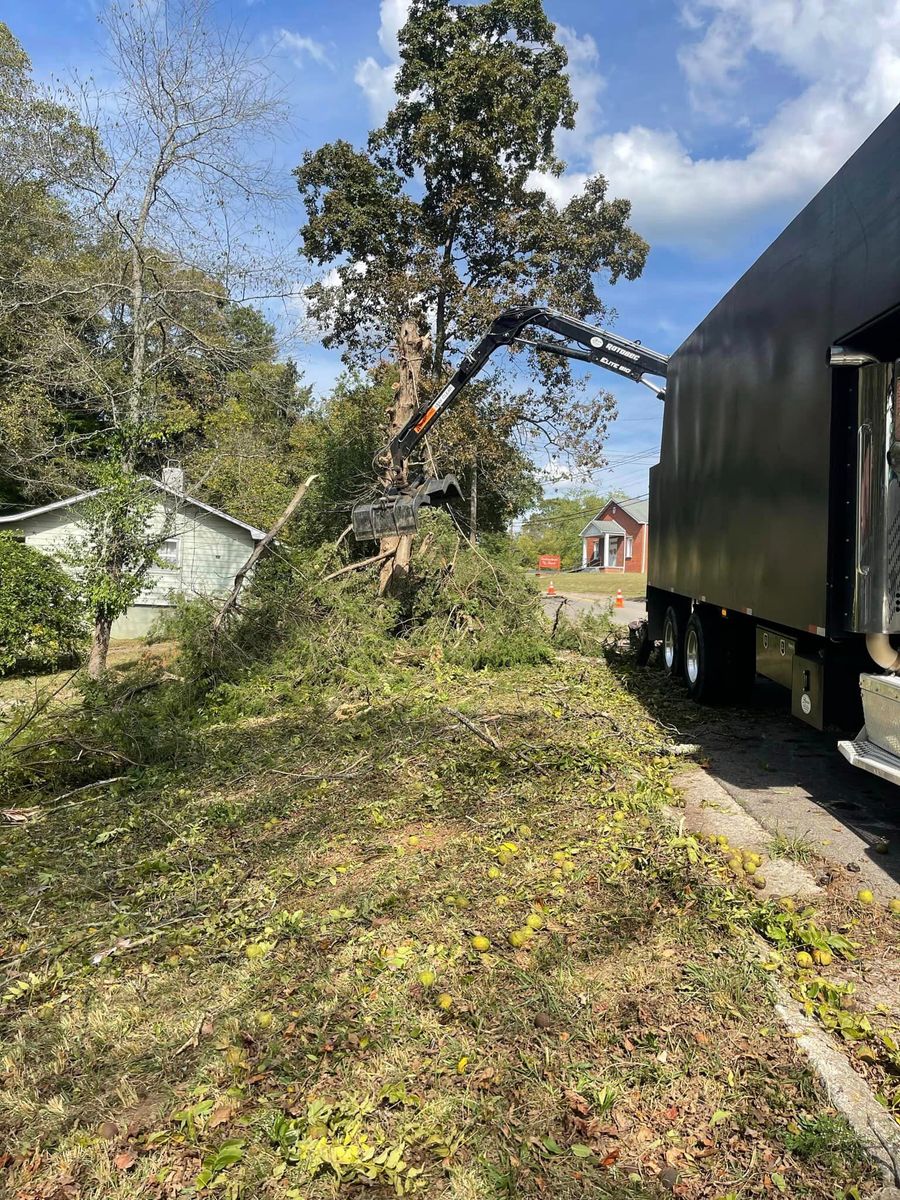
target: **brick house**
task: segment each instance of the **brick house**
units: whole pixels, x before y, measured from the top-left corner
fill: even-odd
[[[647,570],[649,505],[647,501],[611,500],[581,532],[582,544],[582,567],[603,571],[644,574]]]

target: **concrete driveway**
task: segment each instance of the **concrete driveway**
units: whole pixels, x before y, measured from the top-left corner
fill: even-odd
[[[697,706],[694,722],[682,729],[686,739],[700,744],[709,763],[704,769],[769,832],[800,840],[839,869],[885,898],[900,894],[900,788],[848,765],[835,748],[842,733],[817,731],[791,717],[788,692],[769,681],[758,679],[751,708],[739,711],[707,710]]]
[[[816,731],[791,717],[788,691],[759,677],[750,708],[740,710],[704,707],[690,703],[682,686],[671,684],[671,703],[660,704],[660,690],[651,688],[656,717],[677,727],[680,740],[700,745],[703,768],[748,813],[771,834],[794,839],[829,862],[829,870],[838,870],[884,897],[900,895],[900,788],[849,766],[836,750],[837,741],[848,734]],[[614,622],[625,626],[646,616],[644,600],[626,600],[623,609],[610,608],[610,599],[573,596],[542,597],[545,608],[551,618],[565,599],[564,613],[610,612]]]

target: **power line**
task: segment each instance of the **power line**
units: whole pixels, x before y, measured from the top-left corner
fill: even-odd
[[[541,524],[556,524],[565,523],[578,517],[597,514],[597,506],[595,505],[590,508],[577,511],[560,516],[546,517],[527,517],[521,519],[523,527]],[[649,493],[643,495],[621,499],[614,497],[609,498],[622,506],[629,504],[647,500]]]

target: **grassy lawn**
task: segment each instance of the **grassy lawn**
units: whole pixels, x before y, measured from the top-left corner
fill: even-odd
[[[747,889],[711,884],[722,858],[672,828],[662,810],[676,801],[670,780],[679,762],[665,752],[670,733],[649,714],[627,663],[567,656],[549,665],[479,673],[452,668],[436,653],[398,650],[397,670],[383,692],[351,705],[299,706],[287,688],[214,694],[167,762],[142,765],[122,782],[42,805],[38,820],[0,829],[0,996],[0,1191],[18,1199],[223,1196],[314,1200],[355,1195],[364,1183],[378,1196],[412,1193],[455,1200],[691,1197],[700,1200],[775,1196],[849,1200],[872,1179],[852,1137],[777,1024],[748,930],[768,909]]]
[[[63,703],[77,694],[74,685],[78,667],[73,666],[66,669],[33,676],[16,676],[0,677],[0,702],[32,702],[36,697],[56,692],[56,700]],[[175,648],[169,643],[158,643],[149,647],[143,639],[118,639],[111,643],[108,658],[109,666],[120,670],[135,666],[141,660],[164,660],[172,656]]]
[[[620,587],[625,598],[640,598],[646,595],[647,579],[645,575],[617,573],[580,572],[543,572],[533,576],[538,590],[545,591],[551,582],[558,593],[599,597],[614,596]]]

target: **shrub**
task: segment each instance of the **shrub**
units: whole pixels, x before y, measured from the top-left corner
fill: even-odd
[[[0,675],[14,670],[52,668],[77,651],[86,635],[85,615],[74,583],[56,562],[38,551],[12,539],[8,534],[0,537]]]
[[[404,609],[408,635],[415,644],[440,644],[445,657],[451,662],[477,670],[532,665],[548,660],[552,655],[539,595],[519,565],[514,546],[505,535],[486,535],[475,550],[462,541],[444,513],[427,513],[422,516],[423,537],[418,553],[413,559],[412,590]]]

